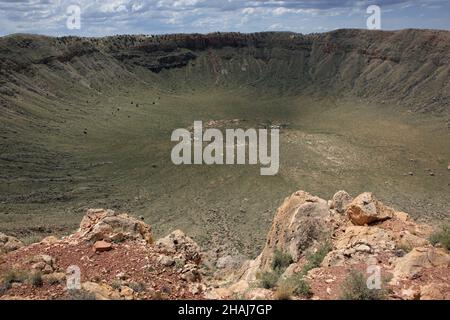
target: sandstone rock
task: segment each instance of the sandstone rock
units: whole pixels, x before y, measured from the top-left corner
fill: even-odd
[[[322,241],[329,228],[325,221],[329,215],[329,209],[327,201],[311,195],[303,191],[298,191],[286,199],[277,211],[270,231],[268,235],[266,244],[263,250],[261,258],[261,269],[269,269],[271,264],[272,258],[276,249],[291,255],[295,262],[308,250]]]
[[[93,251],[97,253],[97,252],[99,253],[109,251],[112,249],[112,244],[108,242],[102,240],[100,241],[96,241],[94,245],[93,246]]]
[[[409,288],[401,291],[401,295],[403,299],[408,300],[419,300],[420,298],[421,293],[419,288]]]
[[[54,272],[56,267],[56,263],[54,258],[48,255],[42,254],[38,254],[40,255],[36,255],[31,258],[30,263],[32,263],[31,268],[31,270],[36,271],[40,271],[44,274],[50,274]]]
[[[182,271],[181,278],[182,279],[188,282],[196,282],[201,281],[201,275],[197,268],[197,265],[195,264],[189,263],[184,266]]]
[[[260,268],[261,264],[261,253],[256,259],[252,260],[248,260],[244,262],[242,266],[237,273],[237,278],[241,280],[251,281],[255,280]]]
[[[450,286],[447,282],[447,284],[432,283],[421,287],[420,290],[420,300],[446,300],[450,299]]]
[[[243,264],[244,258],[241,256],[236,256],[226,255],[228,256],[221,257],[217,260],[216,265],[217,268],[220,269],[230,270],[238,268]]]
[[[144,240],[148,243],[153,243],[150,226],[139,220],[128,216],[127,214],[116,214],[113,210],[93,209],[89,209],[82,221],[79,229],[75,236],[92,242],[103,240],[113,241],[118,242],[128,240]]]
[[[267,300],[271,299],[272,295],[272,291],[267,289],[261,288],[252,288],[254,289],[249,289],[249,290],[245,292],[244,297],[247,300]]]
[[[395,212],[394,214],[395,218],[396,218],[404,222],[408,222],[410,219],[409,214],[408,214],[404,212]]]
[[[21,241],[14,237],[5,235],[6,234],[0,233],[0,252],[9,252],[14,251],[24,246],[24,245]]]
[[[232,293],[235,296],[243,296],[246,291],[250,288],[250,286],[248,282],[244,280],[241,280],[239,281],[228,287],[228,288]]]
[[[174,265],[175,264],[175,260],[171,257],[166,255],[160,255],[157,260],[158,263],[164,266],[169,267]]]
[[[156,241],[156,246],[169,252],[182,254],[185,259],[199,263],[201,260],[201,250],[197,243],[185,234],[180,230],[175,230],[167,236]]]
[[[351,226],[346,228],[344,233],[337,238],[334,242],[334,250],[327,254],[322,263],[322,266],[342,266],[348,264],[353,264],[366,261],[368,257],[376,251],[391,251],[395,249],[396,245],[394,233],[388,230],[377,227],[359,226]]]
[[[119,294],[113,290],[113,288],[108,285],[103,283],[101,284],[96,283],[92,282],[84,282],[81,286],[83,290],[90,294],[94,296],[96,300],[118,300],[121,298]]]
[[[339,213],[344,213],[346,210],[348,205],[352,202],[353,198],[345,191],[339,191],[333,196],[332,203],[332,207]]]
[[[353,224],[361,226],[372,223],[385,220],[393,217],[395,211],[392,209],[386,206],[375,198],[372,193],[363,193],[354,199],[348,206],[346,213]]]
[[[120,297],[125,300],[134,300],[134,290],[130,288],[127,286],[121,286],[120,291]]]
[[[408,231],[401,231],[396,235],[397,239],[397,247],[404,248],[412,249],[416,247],[423,247],[429,245],[429,241],[426,239],[417,236],[412,234]]]
[[[55,244],[59,242],[59,239],[57,237],[53,236],[49,236],[42,239],[40,243],[46,245],[50,245]]]
[[[66,274],[62,272],[53,272],[55,273],[48,274],[44,274],[42,277],[43,282],[48,283],[64,283],[66,279]]]
[[[393,274],[394,274],[394,280],[401,278],[405,278],[413,276],[418,273],[424,268],[441,267],[450,267],[450,255],[444,250],[431,247],[421,247],[419,248],[414,248],[413,250],[403,257],[399,258],[395,266]]]

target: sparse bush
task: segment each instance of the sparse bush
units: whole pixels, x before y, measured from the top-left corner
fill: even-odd
[[[332,250],[332,246],[330,241],[328,240],[327,240],[319,247],[317,251],[311,254],[307,257],[308,262],[303,266],[301,273],[302,276],[306,275],[312,269],[320,267],[320,266],[324,259],[327,254]]]
[[[298,280],[297,278],[296,286],[294,292],[295,293],[298,295],[300,295],[306,298],[308,298],[312,296],[312,291],[310,286],[303,278],[299,278]]]
[[[292,276],[284,281],[283,282],[280,286],[281,289],[282,285],[284,287],[282,291],[286,295],[289,290],[287,289],[290,289],[290,295],[294,295],[293,294],[302,296],[306,298],[309,298],[312,294],[311,288],[308,283],[304,280],[303,275],[299,273]]]
[[[278,300],[290,300],[295,290],[295,287],[293,283],[289,281],[283,281],[279,286],[276,291],[275,294],[275,298]]]
[[[281,274],[281,273],[285,271],[288,266],[293,262],[293,260],[290,254],[282,252],[281,250],[277,249],[274,252],[274,254],[271,266],[273,271],[275,271]]]
[[[111,284],[111,286],[113,289],[118,291],[118,289],[119,291],[122,285],[122,281],[118,280],[114,280]]]
[[[38,271],[34,271],[36,272],[32,272],[29,277],[29,281],[33,287],[40,287],[43,285],[42,272]]]
[[[128,287],[132,289],[133,291],[137,293],[144,292],[146,289],[146,287],[144,283],[140,282],[133,281],[128,284]]]
[[[175,267],[178,269],[180,269],[184,267],[185,263],[182,259],[175,259]],[[208,267],[209,266],[205,265],[205,269],[208,269]]]
[[[434,233],[430,236],[429,240],[433,245],[440,244],[445,248],[450,251],[450,223],[446,225],[442,226],[440,230]]]
[[[344,282],[341,289],[342,290],[341,295],[341,300],[381,300],[385,299],[386,294],[383,288],[379,289],[369,289],[366,282],[366,278],[362,272],[354,270],[352,270],[347,277]]]
[[[271,272],[265,272],[261,273],[260,278],[260,284],[262,288],[269,289],[274,288],[279,280],[280,274],[274,271],[269,271]]]
[[[2,276],[2,284],[9,288],[10,288],[11,284],[14,283],[20,283],[24,282],[27,278],[27,274],[23,270],[12,269],[8,271]]]

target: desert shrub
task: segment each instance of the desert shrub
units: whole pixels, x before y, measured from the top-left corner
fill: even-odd
[[[330,241],[328,240],[327,240],[319,247],[317,251],[307,256],[307,262],[304,266],[302,270],[302,275],[306,275],[309,271],[320,266],[324,259],[327,254],[332,250],[332,246]]]
[[[402,244],[397,244],[396,247],[397,249],[401,250],[406,253],[410,253],[408,252],[412,251],[413,247],[409,244],[405,243],[400,243]]]
[[[300,273],[298,273],[284,280],[280,287],[284,286],[283,291],[287,293],[289,288],[290,290],[290,295],[294,295],[293,294],[301,296],[307,298],[311,297],[312,293],[311,287],[309,285],[304,279],[303,275]]]
[[[440,230],[435,232],[430,236],[429,240],[433,245],[440,244],[445,248],[450,251],[450,223],[446,225],[442,226]]]
[[[96,300],[95,295],[86,291],[81,289],[80,290],[74,289],[70,289],[72,290],[68,290],[68,299],[71,300]]]
[[[275,294],[275,298],[278,300],[290,300],[295,290],[295,288],[293,284],[289,281],[283,281],[279,286],[276,291]]]
[[[144,292],[146,289],[146,287],[144,283],[140,282],[133,281],[128,284],[128,287],[132,289],[133,291],[137,293]]]
[[[34,271],[36,272],[32,272],[29,277],[29,282],[30,282],[32,286],[36,287],[40,287],[43,285],[42,272],[38,271]]]
[[[175,267],[178,269],[180,269],[184,267],[185,263],[185,261],[181,259],[175,259]],[[209,268],[209,266],[205,265],[204,264],[204,267],[207,271]]]
[[[8,271],[2,276],[2,284],[9,286],[13,283],[20,283],[24,282],[27,278],[27,274],[23,270],[12,269]]]
[[[114,280],[111,284],[111,286],[113,289],[119,291],[122,286],[122,281],[118,280]]]
[[[51,274],[46,277],[45,282],[46,282],[51,285],[55,285],[61,283],[62,283],[63,280],[59,278],[58,277]]]
[[[261,287],[266,289],[270,289],[275,287],[279,279],[280,275],[278,272],[272,271],[267,271],[260,274],[260,283]]]
[[[302,278],[297,278],[296,281],[295,285],[296,284],[294,292],[295,294],[300,295],[307,298],[312,296],[312,291],[310,285]]]
[[[273,271],[275,271],[281,274],[293,261],[293,260],[290,254],[282,252],[281,250],[277,249],[274,252],[274,254],[271,266]]]
[[[369,289],[367,285],[366,278],[362,272],[354,270],[351,270],[347,278],[345,279],[341,288],[341,300],[381,300],[385,299],[386,294],[383,288],[379,289]]]

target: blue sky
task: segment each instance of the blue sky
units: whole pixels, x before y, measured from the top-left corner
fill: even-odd
[[[0,35],[15,33],[35,33],[51,35],[67,35],[100,36],[118,34],[146,34],[207,32],[222,31],[254,32],[261,31],[291,31],[303,33],[322,32],[342,28],[366,28],[367,7],[373,3],[381,7],[381,27],[385,30],[411,28],[450,29],[450,0],[433,0],[423,1],[401,0],[360,1],[334,0],[289,0],[285,1],[267,0],[108,0],[0,0]],[[67,28],[66,23],[68,17],[67,8],[71,5],[80,6],[81,26],[79,30]]]

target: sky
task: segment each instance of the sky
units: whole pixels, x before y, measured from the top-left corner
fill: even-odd
[[[381,0],[377,1],[361,0],[356,1],[340,0],[255,0],[251,1],[239,0],[0,0],[0,36],[16,33],[33,33],[57,36],[69,35],[88,36],[100,36],[122,34],[205,33],[219,31],[248,32],[271,31],[290,31],[302,33],[324,32],[342,28],[367,28],[367,21],[371,13],[367,13],[367,8],[372,4],[380,7],[380,29],[385,30],[394,30],[407,28],[450,29],[450,0]]]

